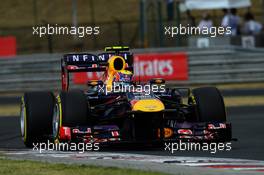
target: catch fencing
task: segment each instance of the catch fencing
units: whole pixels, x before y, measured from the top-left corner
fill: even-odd
[[[131,51],[135,53],[151,53],[186,52],[188,57],[188,72],[189,78],[185,81],[170,81],[169,84],[176,86],[184,86],[192,84],[208,84],[254,82],[264,82],[264,49],[243,49],[235,47],[218,47],[216,48],[205,49],[185,48],[164,48],[142,49],[136,49]],[[35,54],[31,55],[27,55],[17,56],[13,58],[4,58],[0,59],[0,92],[4,93],[9,92],[18,92],[42,90],[60,90],[60,60],[63,54]],[[74,87],[78,87],[75,84]]]

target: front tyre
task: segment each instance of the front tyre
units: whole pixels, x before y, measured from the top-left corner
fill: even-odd
[[[67,92],[61,92],[56,98],[57,100],[55,105],[54,105],[53,126],[53,137],[55,141],[55,142],[60,141],[61,141],[59,137],[60,133],[59,132],[61,127],[63,126],[68,127],[87,126],[89,122],[88,123],[89,118],[88,114],[89,104],[84,93],[81,91],[71,91]]]
[[[52,133],[52,118],[53,114],[54,98],[53,94],[50,92],[26,92],[22,98],[21,105],[20,119],[21,133],[24,143],[27,147],[32,147],[34,143],[43,142],[47,141],[49,137]]]
[[[220,92],[217,88],[213,87],[204,87],[200,88],[197,88],[192,91],[193,96],[196,104],[197,114],[198,114],[197,119],[200,122],[226,122],[226,114],[224,102],[223,98]]]

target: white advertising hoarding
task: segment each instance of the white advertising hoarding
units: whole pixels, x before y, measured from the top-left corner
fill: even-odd
[[[188,7],[186,8],[191,10],[198,9],[215,9],[232,8],[240,8],[247,7],[251,6],[251,1],[249,0],[185,0],[185,6]]]

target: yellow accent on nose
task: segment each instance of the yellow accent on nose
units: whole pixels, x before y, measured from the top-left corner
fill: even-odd
[[[132,109],[132,111],[136,111],[149,112],[159,112],[165,109],[164,105],[160,100],[156,99],[146,99],[144,100],[140,100],[137,102],[135,104]]]

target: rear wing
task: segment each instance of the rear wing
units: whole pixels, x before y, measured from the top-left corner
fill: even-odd
[[[103,71],[106,69],[107,63],[108,62],[102,61],[101,61],[97,55],[82,53],[84,54],[68,54],[64,55],[61,62],[62,70],[62,71],[73,72],[94,72]]]
[[[109,47],[105,48],[105,52],[97,55],[93,54],[85,53],[79,53],[65,54],[61,60],[61,67],[62,85],[62,89],[64,90],[68,90],[69,80],[69,73],[72,72],[102,72],[106,71],[108,64],[108,60],[113,56],[119,56],[123,57],[126,63],[126,69],[132,71],[133,71],[133,54],[129,52],[129,48],[127,47],[113,46],[115,47]]]
[[[125,46],[115,46],[111,47],[106,47],[105,50],[106,52],[110,52],[108,51],[118,53],[120,52],[129,51],[129,47]]]

